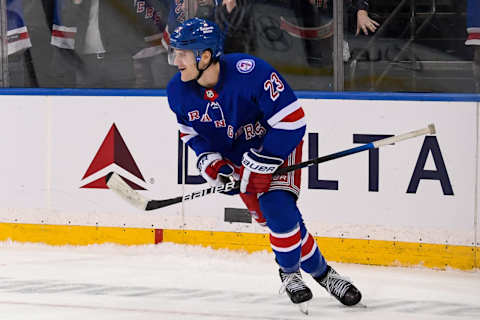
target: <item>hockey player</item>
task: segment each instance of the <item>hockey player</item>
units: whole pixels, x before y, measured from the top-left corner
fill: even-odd
[[[302,142],[306,127],[306,122],[302,108],[294,93],[281,75],[263,60],[246,54],[233,54],[223,55],[223,35],[216,24],[207,20],[194,18],[183,22],[171,35],[171,60],[180,70],[170,81],[167,87],[169,105],[177,117],[181,139],[194,150],[198,158],[197,166],[202,176],[212,185],[220,185],[232,179],[241,179],[240,196],[255,220],[270,229],[270,242],[278,264],[282,283],[281,290],[286,291],[292,302],[300,305],[301,310],[306,313],[306,302],[312,298],[312,293],[302,279],[300,268],[311,275],[318,283],[343,304],[349,306],[357,304],[361,298],[361,293],[350,281],[341,276],[327,264],[311,234],[307,230],[296,202],[300,189],[300,171],[278,176],[273,173],[280,167],[301,162]]]

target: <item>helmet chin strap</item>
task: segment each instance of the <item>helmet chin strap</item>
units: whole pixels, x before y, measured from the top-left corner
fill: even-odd
[[[198,71],[199,72],[197,77],[196,78],[197,82],[200,79],[203,74],[203,72],[209,68],[209,66],[213,63],[213,59],[214,58],[210,57],[210,60],[206,67],[204,69],[200,69],[199,66],[199,62],[201,61],[197,61],[196,66],[196,67]]]

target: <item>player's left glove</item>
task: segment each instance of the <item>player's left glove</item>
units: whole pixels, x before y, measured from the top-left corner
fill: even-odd
[[[197,166],[203,178],[212,186],[219,186],[231,181],[231,179],[238,180],[239,176],[238,172],[235,172],[235,168],[232,162],[228,160],[223,158],[220,153],[212,152],[208,152],[200,155],[197,161]]]
[[[241,182],[240,187],[240,192],[244,193],[248,192],[253,193],[260,193],[267,192],[270,186],[272,180],[273,174],[283,162],[281,158],[267,156],[260,154],[257,150],[251,149],[244,154],[242,160],[242,166],[240,170],[240,178]]]

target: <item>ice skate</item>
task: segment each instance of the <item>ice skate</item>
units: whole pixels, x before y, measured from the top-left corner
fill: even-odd
[[[362,296],[360,292],[350,281],[350,280],[340,275],[331,267],[327,266],[326,274],[322,277],[313,278],[333,296],[339,301],[343,304],[347,306],[351,306],[355,305],[360,302]]]
[[[305,314],[308,314],[308,301],[312,299],[312,294],[311,290],[307,287],[302,278],[300,271],[292,273],[286,273],[281,269],[279,269],[279,274],[282,281],[282,285],[279,291],[280,295],[286,292],[289,297],[294,304],[298,304],[300,311]]]

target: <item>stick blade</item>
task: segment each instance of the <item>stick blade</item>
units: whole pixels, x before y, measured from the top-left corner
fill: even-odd
[[[178,203],[182,202],[183,198],[184,197],[180,196],[175,198],[163,200],[152,200],[148,201],[147,206],[146,204],[145,210],[150,211],[150,210],[154,210],[168,206]]]
[[[146,210],[147,205],[150,199],[147,199],[128,185],[117,173],[111,172],[105,176],[107,186],[112,190],[119,196],[136,207],[141,210]]]
[[[430,134],[436,134],[436,129],[434,124],[433,123],[428,125],[429,133]]]

